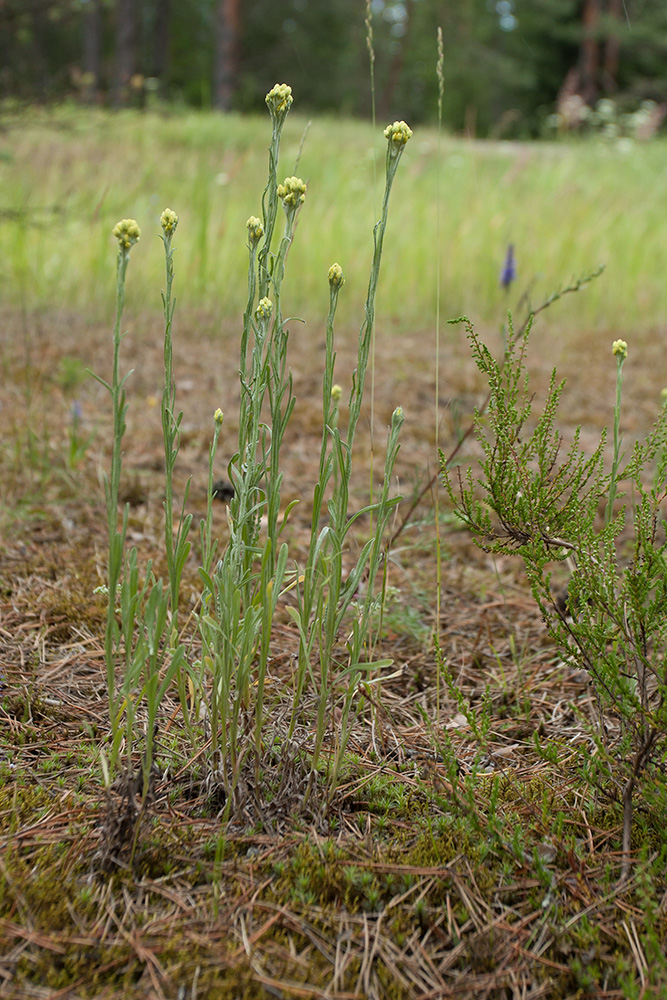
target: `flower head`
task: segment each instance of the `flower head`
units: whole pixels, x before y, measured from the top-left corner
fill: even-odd
[[[290,86],[285,84],[276,84],[266,96],[265,100],[271,116],[271,117],[283,122],[293,103],[292,91]]]
[[[345,282],[345,278],[341,267],[338,263],[334,263],[329,269],[328,276],[329,283],[332,289],[340,289]]]
[[[500,284],[503,289],[508,290],[511,284],[516,278],[517,275],[514,254],[514,248],[512,244],[509,244],[507,250],[500,277]]]
[[[259,302],[255,314],[257,319],[263,319],[268,320],[271,315],[273,307],[273,303],[268,297],[264,297]]]
[[[250,242],[253,247],[257,245],[264,233],[264,229],[261,221],[258,217],[251,216],[247,221],[246,226],[247,226]]]
[[[160,219],[161,225],[164,231],[165,235],[172,235],[175,231],[179,221],[177,214],[167,207],[162,213]]]
[[[384,131],[384,135],[392,147],[401,148],[408,142],[413,133],[407,124],[403,121],[396,121],[392,124],[387,126]]]
[[[124,219],[117,223],[113,230],[113,236],[118,239],[121,249],[127,251],[140,239],[140,229],[136,221],[132,219]]]
[[[285,179],[284,183],[278,186],[277,191],[278,197],[282,200],[286,211],[291,208],[294,209],[304,202],[307,186],[304,181],[297,177],[293,176]]]
[[[338,384],[333,384],[331,391],[331,396],[332,400],[337,401],[341,399],[342,395],[342,387]]]
[[[220,408],[217,408],[214,413],[214,421],[217,426],[221,426],[223,422],[224,417],[223,412]]]
[[[614,356],[618,356],[622,362],[627,358],[628,350],[628,344],[623,340],[619,339],[614,341],[612,345],[612,352]]]

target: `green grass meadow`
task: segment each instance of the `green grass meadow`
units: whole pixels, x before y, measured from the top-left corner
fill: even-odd
[[[533,306],[563,284],[604,264],[607,274],[584,295],[560,307],[556,324],[641,334],[659,324],[667,313],[661,207],[667,186],[667,150],[662,140],[649,144],[596,143],[528,144],[477,142],[438,136],[433,128],[417,131],[403,169],[402,186],[391,207],[391,253],[386,255],[381,288],[381,311],[402,329],[431,327],[435,313],[436,268],[440,266],[441,314],[446,318],[466,313],[492,325],[515,300],[502,294],[498,278],[507,243],[515,244],[520,277],[512,293],[529,291]],[[5,131],[0,135],[0,277],[3,303],[34,309],[78,309],[96,321],[108,316],[113,300],[113,277],[108,268],[111,227],[122,217],[136,218],[148,234],[166,205],[175,206],[183,222],[179,236],[179,301],[182,309],[197,308],[215,321],[242,313],[245,293],[244,227],[247,216],[260,210],[258,199],[264,183],[266,139],[264,119],[197,113],[169,114],[95,113],[65,108],[56,112],[4,118]],[[295,275],[289,298],[295,313],[311,319],[321,312],[325,275],[333,259],[343,262],[348,284],[339,322],[358,316],[366,288],[371,232],[378,206],[384,150],[380,127],[374,137],[369,124],[335,119],[309,121],[296,115],[286,122],[280,171],[291,174],[306,130],[299,166],[317,210],[302,213],[289,265]],[[133,260],[134,280],[128,290],[128,307],[140,310],[152,305],[145,292],[161,282],[160,255],[147,251],[146,239]]]
[[[457,519],[438,475],[438,450],[478,469],[481,449],[468,429],[490,385],[474,366],[463,328],[446,322],[465,313],[501,359],[509,309],[518,325],[539,309],[527,351],[532,389],[541,400],[553,366],[568,379],[556,425],[591,453],[618,410],[623,449],[646,435],[660,412],[665,371],[667,141],[485,142],[398,127],[332,118],[307,121],[296,104],[284,127],[276,184],[296,173],[309,185],[303,205],[272,187],[277,237],[263,259],[269,118],[157,109],[146,113],[0,107],[0,996],[13,1000],[297,1000],[622,1000],[667,997],[667,808],[664,737],[649,746],[628,824],[614,755],[622,725],[610,709],[599,741],[592,737],[602,716],[590,672],[551,641],[519,558],[482,551]],[[372,326],[373,232],[382,210],[386,160],[396,165]],[[508,292],[499,285],[507,245],[515,247],[518,276]],[[622,403],[611,341],[628,341]],[[360,328],[368,333],[366,394],[358,394]],[[559,547],[550,584],[567,598],[565,557]],[[540,311],[545,300],[602,267],[603,274]],[[113,322],[122,270],[126,311]],[[532,415],[510,443],[509,454],[530,434]],[[212,483],[221,477],[227,501],[212,500]],[[509,502],[526,505],[521,482]]]

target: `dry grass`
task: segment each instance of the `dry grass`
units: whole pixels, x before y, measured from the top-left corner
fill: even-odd
[[[381,638],[381,654],[393,657],[396,676],[370,694],[351,740],[349,766],[333,798],[300,808],[311,733],[301,732],[264,761],[263,788],[245,774],[233,823],[220,829],[220,792],[177,738],[177,701],[165,704],[158,736],[158,768],[132,867],[122,826],[108,826],[112,816],[137,818],[133,788],[117,788],[111,810],[102,793],[96,754],[107,727],[103,657],[104,600],[92,591],[104,578],[107,527],[98,475],[108,453],[107,400],[92,380],[70,392],[63,388],[62,358],[76,357],[104,376],[110,353],[108,330],[88,328],[77,316],[49,313],[26,318],[7,311],[2,318],[0,404],[5,431],[1,461],[0,660],[3,675],[0,708],[0,993],[9,998],[385,998],[501,998],[661,996],[667,984],[660,948],[665,939],[664,817],[640,809],[634,846],[638,859],[631,882],[619,888],[621,814],[612,794],[595,793],[579,776],[590,749],[585,723],[596,712],[586,674],[554,656],[516,561],[488,559],[446,518],[440,641],[456,686],[477,711],[486,704],[491,725],[480,743],[439,675],[427,637],[435,625],[433,500],[427,493],[405,527],[389,564],[389,581],[401,594]],[[130,536],[143,558],[155,558],[162,527],[159,394],[162,374],[161,323],[152,315],[131,318],[124,350],[133,359],[124,484],[131,507]],[[176,490],[192,475],[191,506],[197,520],[204,511],[209,415],[221,405],[230,442],[235,402],[235,330],[207,333],[205,317],[179,317],[175,343],[178,401],[185,412]],[[378,450],[393,406],[403,404],[406,414],[397,488],[410,497],[434,472],[432,336],[420,331],[399,338],[378,330],[374,436]],[[611,410],[614,370],[609,360],[611,335],[540,346],[537,331],[532,352],[538,389],[553,362],[572,377],[565,417],[584,422],[591,439]],[[293,324],[293,366],[298,404],[286,453],[285,500],[308,494],[318,456],[321,349],[319,334]],[[463,343],[450,340],[443,376],[441,444],[453,445],[455,409],[464,421],[484,392]],[[642,433],[650,423],[661,389],[657,338],[631,354],[626,371],[628,434]],[[286,615],[273,640],[270,727],[282,732],[295,637]],[[83,406],[83,430],[96,435],[79,469],[66,464],[69,407],[75,394]],[[340,335],[338,382],[350,377],[356,334]],[[368,494],[368,433],[360,446],[359,505]],[[195,555],[185,573],[185,605],[197,597]],[[290,527],[294,548],[307,541],[307,515]],[[553,750],[551,759],[536,750],[534,734]],[[224,509],[216,506],[216,530],[224,535]]]

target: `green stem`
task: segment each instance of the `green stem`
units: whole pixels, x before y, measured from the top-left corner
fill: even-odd
[[[105,636],[105,656],[109,705],[112,729],[115,733],[118,722],[118,709],[115,691],[115,670],[119,631],[116,619],[116,603],[118,586],[121,578],[128,512],[126,504],[120,531],[118,531],[118,509],[122,460],[122,442],[125,430],[126,403],[123,385],[125,380],[120,378],[120,346],[122,338],[120,330],[124,305],[126,272],[129,260],[129,249],[120,247],[117,257],[116,282],[116,310],[113,334],[113,361],[112,380],[109,388],[111,395],[113,415],[113,439],[110,474],[105,479],[109,547],[107,584],[108,588],[107,617]]]
[[[620,419],[622,395],[622,371],[625,360],[625,355],[619,352],[616,356],[617,363],[616,386],[616,395],[614,411],[613,444],[613,457],[608,499],[605,511],[605,528],[609,527],[613,516],[613,507],[617,492],[618,480],[618,471],[621,459],[620,450]]]

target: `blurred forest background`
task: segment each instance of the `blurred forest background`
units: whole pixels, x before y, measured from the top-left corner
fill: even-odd
[[[371,110],[366,20],[370,10],[374,44],[377,112],[382,119],[400,117],[413,125],[434,120],[437,113],[436,30],[443,28],[445,82],[443,116],[446,127],[472,135],[525,138],[540,135],[557,110],[561,124],[578,126],[584,118],[580,111],[610,97],[622,113],[642,107],[655,108],[653,126],[661,124],[667,107],[667,2],[659,0],[370,0],[271,0],[0,0],[0,98],[30,102],[72,99],[97,105],[146,107],[162,101],[194,107],[256,112],[274,82],[290,82],[302,110],[367,117]]]

